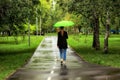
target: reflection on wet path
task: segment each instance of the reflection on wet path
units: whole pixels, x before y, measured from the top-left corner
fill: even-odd
[[[31,59],[30,59],[29,63],[22,68],[17,71],[16,73],[11,76],[10,77],[8,80],[120,80],[120,69],[112,68],[108,67],[104,67],[87,63],[81,60],[76,54],[76,52],[69,48],[68,47],[67,54],[67,60],[66,65],[61,65],[59,59],[59,53],[56,42],[57,42],[57,38],[55,37],[46,37],[38,47],[35,52]]]
[[[65,65],[61,64],[60,73],[60,75],[67,75],[68,73],[67,65]]]

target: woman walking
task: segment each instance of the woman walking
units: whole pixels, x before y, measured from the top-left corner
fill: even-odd
[[[66,51],[68,47],[67,43],[68,35],[66,31],[64,31],[64,27],[62,25],[60,28],[60,32],[59,30],[58,35],[57,45],[59,49],[60,55],[61,64],[65,64],[66,60]]]

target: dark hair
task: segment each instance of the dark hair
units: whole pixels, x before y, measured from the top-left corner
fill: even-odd
[[[64,29],[64,26],[61,26],[60,29]]]

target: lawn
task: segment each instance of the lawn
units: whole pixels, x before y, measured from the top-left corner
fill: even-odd
[[[31,36],[31,45],[29,48],[28,43],[28,38],[26,37],[24,41],[22,38],[23,37],[18,37],[18,44],[15,43],[14,38],[15,37],[0,37],[0,80],[3,80],[13,73],[19,68],[25,64],[30,58],[41,41],[44,37],[40,36],[42,37]]]
[[[109,42],[109,52],[108,54],[104,54],[103,51],[104,36],[102,35],[100,35],[100,39],[101,49],[99,51],[95,51],[91,46],[92,46],[92,39],[93,39],[92,35],[87,36],[87,37],[84,35],[78,34],[80,35],[70,35],[68,41],[69,45],[82,57],[85,61],[95,64],[98,64],[106,66],[119,67],[120,69],[120,50],[119,52],[120,48],[120,35],[110,35]]]

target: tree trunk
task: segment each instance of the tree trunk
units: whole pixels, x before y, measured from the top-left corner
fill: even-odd
[[[78,28],[79,34],[81,31],[82,26],[78,26]]]
[[[22,37],[22,41],[26,40],[25,39],[25,32],[23,32]]]
[[[119,34],[119,28],[116,24],[116,34]]]
[[[116,30],[116,34],[119,34],[119,18],[117,17],[115,18]]]
[[[109,31],[109,25],[107,23],[106,27],[106,31],[104,41],[104,52],[107,53],[108,53],[108,43]]]
[[[94,15],[94,22],[93,35],[93,43],[92,47],[96,49],[97,50],[101,49],[100,48],[100,44],[99,35],[99,17],[95,17]]]
[[[35,33],[38,37],[38,18],[36,16],[36,33]]]
[[[42,17],[40,15],[40,34],[41,36],[42,28]]]
[[[9,31],[7,31],[9,37],[10,35],[11,37],[11,32]]]
[[[30,43],[30,21],[28,17],[28,42],[29,48],[31,44]]]
[[[106,31],[104,41],[104,53],[108,53],[108,40],[109,36],[110,24],[109,17],[106,21]]]

